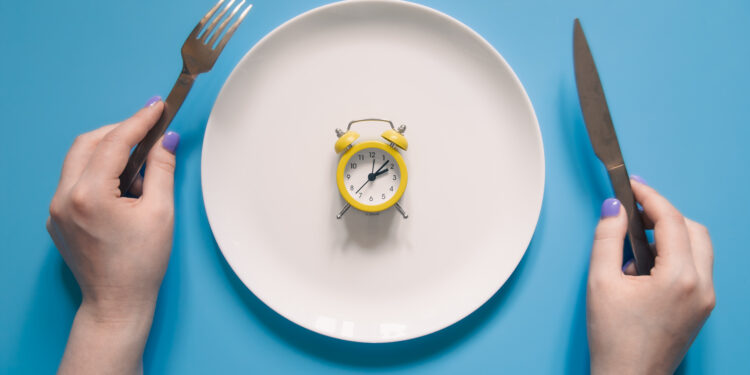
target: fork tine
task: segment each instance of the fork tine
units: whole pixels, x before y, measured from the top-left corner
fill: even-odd
[[[251,3],[241,14],[228,30],[215,49],[215,53],[217,54],[221,52],[239,25],[244,19],[253,6]]]
[[[227,16],[214,33],[212,37],[207,44],[207,45],[212,47],[227,25],[241,8],[245,1],[246,0],[242,0],[239,4],[235,6],[231,13]]]
[[[193,30],[190,35],[190,37],[197,37],[202,29],[203,27],[207,22],[214,14],[221,5],[225,0],[219,0],[206,14],[199,22]]]
[[[229,0],[229,1],[219,14],[215,17],[207,27],[205,31],[200,40],[204,43],[208,38],[209,34],[213,32],[217,24],[224,16],[235,0]]]

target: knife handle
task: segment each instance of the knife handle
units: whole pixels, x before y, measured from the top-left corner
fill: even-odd
[[[648,275],[654,264],[654,255],[649,244],[645,231],[642,217],[637,207],[627,171],[624,164],[620,165],[608,170],[610,179],[617,198],[622,204],[626,211],[628,219],[628,233],[634,258],[636,268],[638,275]]]

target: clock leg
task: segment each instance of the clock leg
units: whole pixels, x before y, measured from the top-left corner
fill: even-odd
[[[343,208],[337,215],[336,217],[337,219],[341,219],[341,218],[347,211],[351,206],[348,202]]]
[[[397,201],[394,206],[400,212],[404,219],[406,219],[408,218],[408,214],[405,211],[400,205]]]

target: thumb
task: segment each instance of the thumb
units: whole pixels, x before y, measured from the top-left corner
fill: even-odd
[[[601,218],[596,230],[592,248],[589,275],[599,279],[612,277],[613,275],[622,274],[623,249],[624,239],[627,232],[627,215],[619,200],[612,198],[604,200],[601,210]]]
[[[167,202],[173,203],[174,177],[176,162],[175,154],[180,138],[179,134],[175,132],[169,131],[162,138],[160,144],[155,145],[150,151],[147,158],[143,184],[143,198],[148,201]]]

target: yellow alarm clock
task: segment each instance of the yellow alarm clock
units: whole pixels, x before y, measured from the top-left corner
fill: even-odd
[[[336,173],[336,180],[339,192],[347,203],[337,216],[339,220],[351,206],[366,213],[375,214],[394,206],[405,219],[409,216],[398,203],[406,188],[408,177],[406,165],[397,147],[405,151],[408,147],[408,143],[403,134],[407,126],[401,125],[397,130],[391,121],[379,119],[364,119],[349,122],[346,133],[340,129],[336,129],[337,140],[335,144],[335,150],[337,154],[341,154]],[[368,140],[355,143],[360,135],[351,129],[352,125],[361,122],[383,122],[389,124],[391,128],[380,134],[385,141]]]

